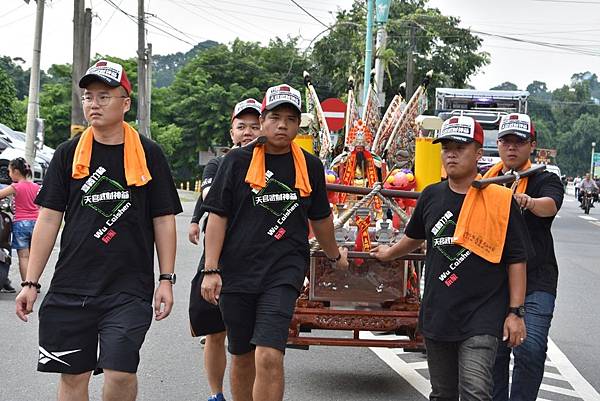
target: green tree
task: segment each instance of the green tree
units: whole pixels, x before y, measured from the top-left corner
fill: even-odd
[[[530,94],[528,109],[528,113],[534,122],[536,129],[538,147],[543,148],[556,148],[557,144],[556,123],[552,109],[551,103],[552,95],[549,91],[545,82],[535,80],[527,86],[527,90]]]
[[[221,45],[212,47],[199,53],[178,72],[173,83],[166,92],[158,92],[160,100],[155,97],[153,108],[153,120],[157,118],[163,121],[162,125],[175,124],[181,128],[181,142],[175,146],[174,153],[178,156],[171,161],[177,179],[193,179],[199,175],[198,150],[206,150],[213,145],[225,145],[229,143],[229,133],[231,113],[234,105],[244,98],[253,97],[260,101],[267,87],[284,82],[300,89],[302,88],[302,71],[309,67],[309,59],[298,52],[296,39],[281,40],[277,38],[264,47],[257,43],[236,40],[229,46]]]
[[[18,121],[18,116],[16,110],[16,101],[17,103],[16,90],[13,81],[4,70],[0,69],[0,122],[14,129]]]
[[[518,89],[517,85],[511,82],[507,81],[503,83],[492,88],[489,89],[492,90],[507,90],[514,91],[518,90]]]
[[[543,82],[535,80],[530,84],[528,85],[526,89],[530,94],[530,96],[535,97],[544,98],[548,98],[550,95],[548,91],[547,84]]]
[[[406,56],[409,44],[409,33],[412,25],[416,26],[415,79],[416,85],[431,68],[434,72],[430,87],[444,86],[462,88],[468,84],[468,79],[481,67],[489,63],[489,55],[479,50],[483,39],[474,35],[467,29],[459,28],[459,18],[442,15],[438,8],[426,8],[427,0],[409,0],[404,2],[395,1],[391,4],[389,20],[387,25],[388,37],[387,47],[382,56],[388,76],[383,85],[387,101],[391,100],[399,85],[406,80]],[[338,96],[346,91],[346,83],[349,75],[354,75],[356,82],[360,82],[364,72],[364,68],[366,12],[362,1],[355,1],[351,9],[338,12],[333,29],[315,43],[312,55],[313,64],[312,77],[321,97]]]
[[[191,59],[200,52],[208,48],[218,45],[218,43],[213,41],[208,40],[199,43],[186,53],[181,52],[165,55],[157,55],[153,57],[153,78],[155,87],[160,88],[170,86],[174,79],[177,72]]]
[[[574,122],[571,129],[560,133],[558,140],[558,146],[557,161],[563,172],[568,175],[579,175],[590,170],[591,146],[592,142],[600,143],[600,118],[598,115],[584,114],[577,118]]]
[[[14,58],[6,56],[0,56],[0,70],[4,70],[13,80],[17,98],[21,100],[25,98],[28,94],[29,82],[29,71],[24,71],[20,64],[24,63],[23,59],[18,57]]]
[[[44,119],[45,137],[45,144],[54,148],[70,137],[71,105],[71,66],[67,64],[58,65],[54,64],[48,70],[48,82],[42,85],[40,93],[40,117]]]

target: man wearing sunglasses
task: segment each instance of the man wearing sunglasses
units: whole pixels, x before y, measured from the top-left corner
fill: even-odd
[[[527,262],[527,286],[525,304],[516,308],[511,308],[508,312],[524,319],[527,333],[524,343],[513,350],[503,343],[499,344],[494,375],[494,401],[519,400],[536,400],[544,372],[548,334],[554,310],[558,276],[558,268],[554,250],[551,225],[563,202],[564,190],[559,177],[555,174],[546,171],[521,179],[513,197],[521,207],[535,253]],[[485,177],[491,177],[504,174],[511,170],[520,172],[531,168],[530,156],[536,145],[536,134],[533,122],[528,115],[513,113],[505,116],[501,119],[498,135],[498,146],[501,162],[491,168]],[[509,365],[511,351],[514,356],[514,366],[512,376],[512,385],[509,397]]]

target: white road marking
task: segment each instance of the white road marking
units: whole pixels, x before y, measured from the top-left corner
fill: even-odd
[[[371,350],[382,360],[402,377],[421,394],[428,399],[431,390],[430,382],[403,360],[397,356],[393,349],[372,347]],[[370,332],[361,332],[361,338],[372,339],[391,338],[398,338],[398,336],[376,336]],[[403,350],[399,352],[404,352]]]
[[[578,215],[578,217],[588,221],[597,221],[599,220],[595,218],[590,216],[584,215]]]
[[[549,337],[546,366],[556,368],[560,373],[545,372],[544,377],[565,382],[572,388],[566,388],[542,383],[540,390],[560,396],[566,396],[578,398],[584,401],[600,401],[600,394],[585,379]],[[406,353],[401,349],[371,347],[371,351],[395,371],[420,393],[427,398],[431,390],[430,382],[418,370],[427,369],[427,361],[407,362],[399,356]],[[378,335],[368,332],[361,332],[361,338],[370,339],[397,339],[402,337],[390,335]],[[551,401],[553,400],[539,397],[536,401]]]
[[[547,354],[550,360],[552,360],[559,371],[567,380],[583,400],[588,401],[596,401],[600,400],[600,395],[584,377],[579,372],[570,362],[564,354],[552,340],[548,337],[548,349]]]

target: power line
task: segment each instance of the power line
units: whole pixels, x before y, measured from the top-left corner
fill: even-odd
[[[590,106],[595,106],[600,107],[600,104],[599,104],[592,102],[587,102],[567,101],[563,101],[547,100],[539,99],[534,97],[530,97],[529,96],[528,101],[532,103],[547,104],[571,105]]]
[[[242,22],[244,24],[257,30],[257,32],[266,30],[264,24],[263,26],[259,26],[255,24],[250,22],[246,19],[239,18],[232,14],[240,14],[246,16],[251,15],[261,17],[259,14],[251,14],[246,12],[240,11],[236,11],[228,8],[226,9],[218,8],[220,7],[210,6],[211,10],[216,10],[222,15],[228,16]],[[273,34],[278,35],[278,33],[271,30],[267,31]],[[274,19],[274,17],[266,16],[262,16],[263,17],[271,19]],[[221,4],[220,0],[217,4]]]
[[[264,7],[258,6],[254,4],[248,3],[239,4],[238,2],[222,0],[219,0],[217,3],[220,5],[229,4],[235,7],[238,7],[239,10],[245,14],[247,14],[247,10],[249,7],[250,11],[263,10],[273,13],[277,13],[289,15],[292,14],[305,16],[306,14],[303,12],[299,12],[294,8],[290,9],[293,10],[292,12],[287,9],[282,9],[271,7]],[[267,17],[267,14],[262,16]],[[290,4],[286,2],[285,4]],[[280,5],[282,3],[277,3]]]
[[[26,15],[19,18],[3,25],[0,25],[0,29],[1,28],[7,27],[21,21],[35,16],[35,13],[27,15]]]
[[[596,52],[589,50],[573,47],[572,45],[552,43],[548,42],[537,41],[522,39],[504,35],[494,34],[486,32],[481,31],[471,30],[472,33],[488,36],[495,37],[507,40],[517,42],[526,43],[563,50],[568,50],[574,53],[584,54],[585,55],[600,56],[600,52]]]
[[[193,37],[189,34],[180,30],[169,23],[162,18],[155,14],[146,13],[146,15],[148,15],[157,19],[172,29],[182,34],[192,40],[196,40],[200,38],[198,37]]]
[[[108,25],[118,10],[118,8],[113,8],[113,12],[112,13],[106,22],[102,27],[99,32],[95,35],[94,40],[95,41],[102,33]],[[121,1],[118,5],[119,9],[124,0],[121,0]]]
[[[557,3],[578,4],[596,5],[600,5],[600,2],[592,1],[586,1],[570,0],[572,1],[564,0],[532,0],[538,2]]]
[[[145,21],[146,24],[150,26],[171,37],[189,45],[194,46],[195,44],[190,42],[175,35],[159,27],[148,21]],[[116,4],[111,0],[103,0],[113,7],[125,15],[135,23],[138,24],[137,17],[125,11]]]
[[[239,31],[235,25],[233,27],[224,25],[220,22],[222,19],[208,10],[200,7],[199,5],[183,0],[185,4],[193,8],[193,9],[185,8],[180,2],[173,0],[169,0],[170,2],[191,13],[209,21],[216,26],[220,27],[237,32],[237,35],[241,37],[245,36],[248,32]],[[194,11],[194,9],[200,9],[204,14],[200,14]],[[207,14],[217,19],[217,22],[213,19],[207,17]]]
[[[23,7],[27,4],[23,3],[22,4],[11,10],[1,15],[0,14],[0,18],[4,17]]]
[[[328,28],[330,27],[317,18],[307,10],[294,0],[289,0],[313,19],[326,28]]]

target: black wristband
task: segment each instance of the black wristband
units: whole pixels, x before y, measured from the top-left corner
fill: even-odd
[[[333,264],[337,263],[341,258],[341,253],[338,253],[338,256],[335,258],[331,258],[327,257],[328,261]]]
[[[21,287],[30,287],[28,288],[35,287],[36,289],[40,289],[42,285],[36,282],[30,281],[25,281],[21,283]]]
[[[218,268],[214,269],[203,269],[199,272],[205,275],[207,275],[216,274],[221,275],[221,270]]]

